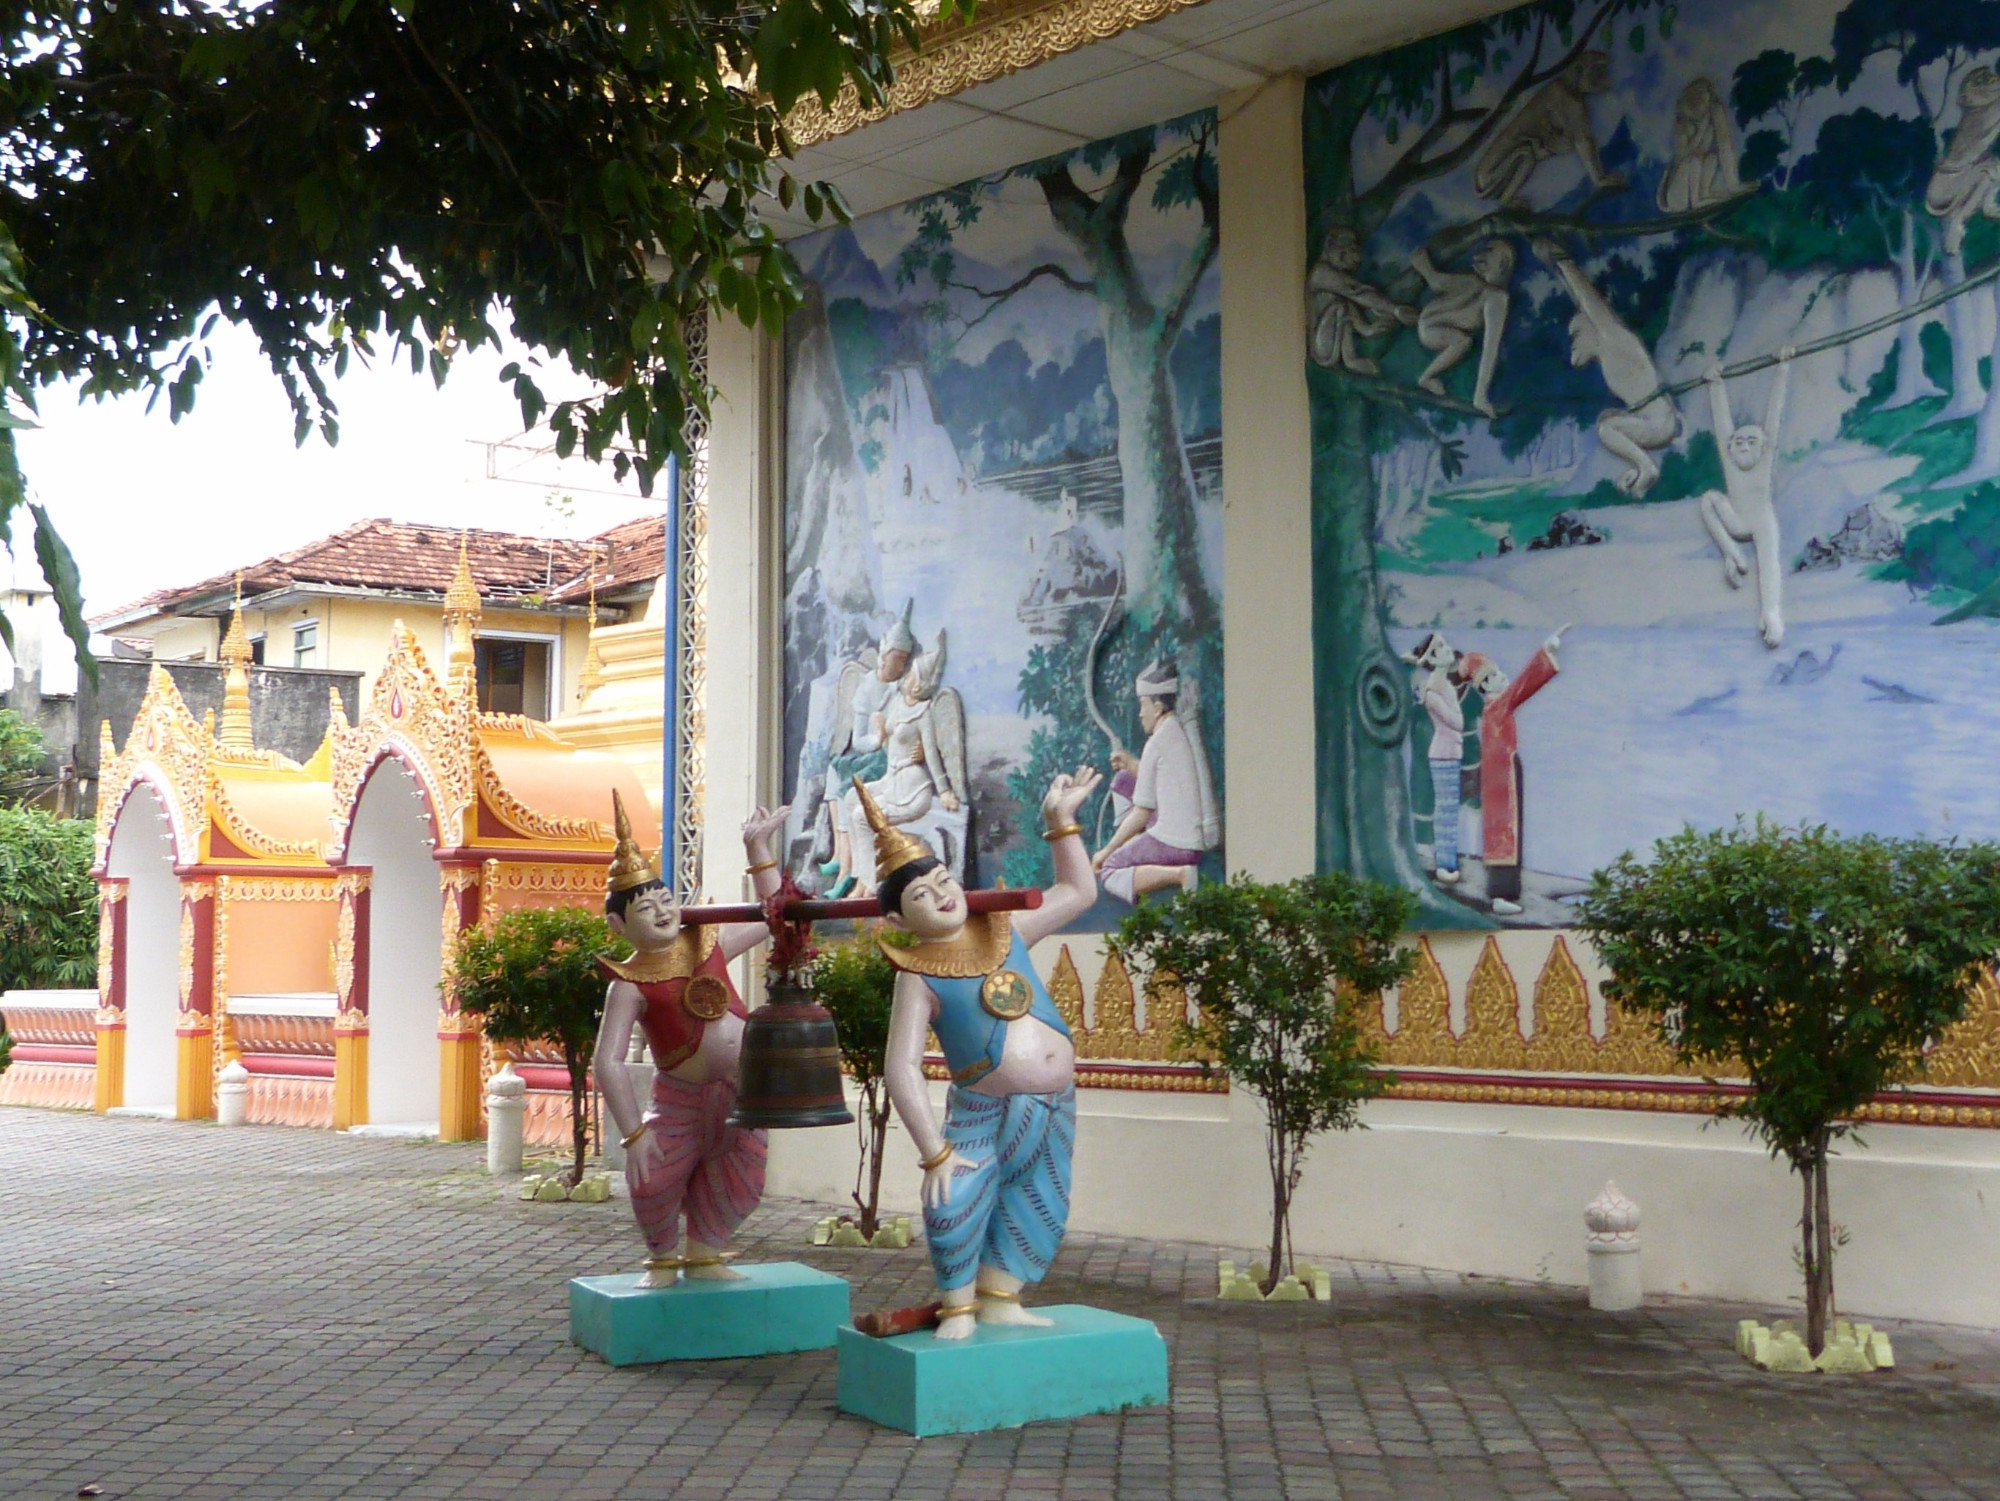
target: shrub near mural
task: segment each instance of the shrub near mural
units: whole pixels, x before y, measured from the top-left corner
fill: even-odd
[[[1080,814],[1107,891],[1083,925],[1102,929],[1138,901],[1221,873],[1221,489],[1218,210],[1213,115],[1203,113],[1017,168],[796,242],[809,293],[788,331],[785,750],[793,817],[788,862],[805,886],[829,893],[872,889],[872,847],[851,786],[858,775],[890,818],[928,842],[972,884],[1044,885],[1052,878],[1038,808],[1051,776],[1087,763],[1107,772],[1107,787]]]
[[[1748,812],[1898,837],[2000,834],[2000,784],[1983,749],[2000,729],[1991,682],[2000,656],[2000,379],[1993,375],[2000,262],[2000,4],[1960,0],[1786,1],[1547,0],[1326,74],[1309,86],[1306,114],[1320,865],[1401,882],[1422,894],[1422,925],[1563,924],[1590,871],[1687,823],[1716,828]]]

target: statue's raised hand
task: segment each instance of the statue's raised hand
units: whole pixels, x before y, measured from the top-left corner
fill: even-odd
[[[783,827],[789,815],[789,804],[772,809],[758,806],[742,826],[742,834],[746,847],[766,842]]]
[[[1061,773],[1054,778],[1042,804],[1043,817],[1051,829],[1059,828],[1076,822],[1078,810],[1100,783],[1102,774],[1090,766],[1079,766],[1075,773]]]

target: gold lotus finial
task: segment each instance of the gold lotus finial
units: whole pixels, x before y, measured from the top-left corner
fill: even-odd
[[[619,792],[614,788],[612,792],[616,845],[607,873],[607,891],[615,893],[660,881],[662,877],[656,863],[647,858],[633,837],[630,820]]]
[[[880,881],[896,870],[919,859],[935,858],[933,851],[920,839],[891,824],[859,776],[855,774],[851,780],[860,800],[864,814],[875,836],[876,850],[876,879]]]

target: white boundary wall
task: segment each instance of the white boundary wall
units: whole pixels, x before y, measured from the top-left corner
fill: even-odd
[[[1364,1112],[1368,1130],[1326,1140],[1313,1152],[1294,1215],[1299,1250],[1577,1285],[1587,1280],[1582,1209],[1610,1177],[1642,1206],[1643,1274],[1647,1290],[1782,1303],[1796,1298],[1797,1182],[1735,1126],[1704,1127],[1702,1118],[1621,1111],[1384,1101]],[[1305,385],[1301,79],[1284,77],[1221,105],[1226,644],[1229,862],[1267,880],[1311,869],[1313,760],[1308,417]],[[725,900],[746,889],[733,832],[756,802],[779,801],[778,742],[782,350],[725,317],[711,322],[710,371],[719,388],[711,447],[708,894]],[[1831,1169],[1834,1215],[1854,1236],[1838,1265],[1841,1306],[1852,1313],[2000,1326],[2000,1132],[1877,1125]],[[1269,1195],[1259,1108],[1250,1096],[1082,1090],[1073,1218],[1078,1229],[1209,1243],[1243,1252],[1268,1243]],[[770,1192],[845,1204],[855,1179],[855,1132],[844,1128],[772,1133]],[[919,1176],[907,1136],[894,1131],[884,1185],[888,1209],[913,1213]],[[1461,1026],[1464,956],[1456,940],[1438,943]],[[1095,971],[1089,940],[1071,946],[1081,969]],[[1525,991],[1536,971],[1514,968]]]

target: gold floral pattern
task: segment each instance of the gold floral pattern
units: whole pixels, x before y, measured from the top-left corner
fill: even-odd
[[[1002,5],[980,13],[970,25],[933,26],[921,52],[898,51],[895,62],[896,77],[884,105],[865,108],[852,84],[847,85],[829,109],[811,94],[793,109],[786,122],[794,141],[801,147],[813,145],[893,114],[945,98],[1197,4],[1202,0],[1057,0],[1054,4]]]

